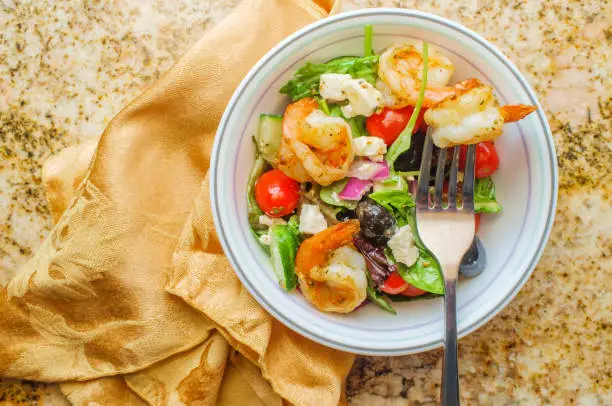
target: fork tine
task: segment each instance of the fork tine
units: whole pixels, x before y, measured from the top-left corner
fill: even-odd
[[[462,210],[473,212],[474,210],[474,197],[475,175],[475,155],[476,145],[472,144],[467,147],[467,155],[462,189],[463,205]]]
[[[429,127],[426,134],[422,153],[420,170],[416,198],[417,208],[425,210],[429,210],[429,191],[430,175],[431,163],[433,148],[433,141],[431,135],[432,131],[431,127]]]
[[[448,193],[448,208],[451,210],[456,209],[457,204],[456,200],[457,190],[457,183],[458,171],[460,152],[460,146],[455,146],[452,153],[453,155],[450,172],[449,184]]]
[[[446,160],[446,148],[439,150],[437,167],[436,171],[436,175],[434,187],[434,207],[439,209],[443,209],[443,201],[442,197],[443,193],[444,179],[445,179],[444,172]]]

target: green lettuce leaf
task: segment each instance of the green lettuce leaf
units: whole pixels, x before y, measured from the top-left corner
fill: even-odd
[[[305,97],[313,97],[319,95],[319,90],[320,76],[325,73],[330,73],[347,74],[356,79],[362,78],[374,86],[377,76],[378,55],[372,55],[365,57],[347,57],[337,58],[326,63],[318,64],[308,63],[296,71],[294,78],[290,80],[280,89],[280,93],[289,95],[294,102]]]
[[[474,190],[474,198],[475,212],[480,213],[496,213],[502,211],[502,206],[496,201],[495,187],[494,183],[490,177],[486,177],[488,178],[476,179]]]
[[[415,203],[412,197],[409,193],[399,190],[389,190],[385,191],[381,191],[372,193],[368,196],[370,198],[382,206],[394,215],[400,227],[409,223],[414,211]]]

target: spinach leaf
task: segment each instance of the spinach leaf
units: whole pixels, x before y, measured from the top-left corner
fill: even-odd
[[[280,93],[289,95],[294,102],[305,97],[312,97],[319,94],[320,76],[325,73],[329,73],[348,74],[355,79],[362,78],[374,86],[377,76],[378,54],[364,57],[345,57],[332,60],[326,63],[318,64],[308,63],[296,71],[294,78],[288,82],[280,89]]]
[[[404,264],[398,263],[398,272],[403,279],[415,287],[425,291],[441,295],[444,295],[444,282],[441,271],[436,260],[426,251],[420,251],[420,255],[416,263],[407,268]]]
[[[488,178],[476,179],[474,190],[474,198],[475,212],[480,213],[496,213],[502,211],[502,206],[497,202],[495,192],[495,186],[491,178],[487,177]]]
[[[419,259],[410,267],[396,261],[390,249],[386,248],[384,252],[390,263],[394,264],[395,268],[403,279],[415,287],[435,294],[444,295],[444,282],[440,267],[434,257],[423,247],[418,247],[419,244],[416,244],[419,249]]]
[[[389,190],[387,191],[381,191],[372,193],[368,196],[370,198],[385,208],[394,215],[400,227],[409,223],[409,218],[413,216],[415,204],[411,195],[406,192],[398,190]]]
[[[344,188],[348,182],[348,178],[333,183],[320,189],[320,194],[319,196],[322,201],[328,204],[335,206],[345,207],[352,210],[356,208],[358,201],[344,200],[339,198],[338,195]]]

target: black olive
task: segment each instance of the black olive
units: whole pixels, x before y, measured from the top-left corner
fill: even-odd
[[[420,169],[422,155],[426,133],[424,132],[418,132],[412,136],[411,143],[409,150],[399,155],[394,165],[394,169],[399,172],[410,172],[419,171]],[[431,176],[435,176],[437,162],[437,158],[439,154],[439,148],[434,146],[432,163],[431,168]],[[447,153],[447,158],[449,158],[450,153]]]
[[[367,198],[357,204],[356,213],[360,222],[360,226],[363,236],[375,244],[382,245],[388,241],[395,231],[396,227],[396,219],[386,209],[375,202],[371,199]]]
[[[418,132],[412,136],[410,148],[398,157],[394,165],[395,170],[401,172],[406,172],[419,171],[420,167],[423,148],[425,137],[425,132]]]
[[[356,219],[357,215],[355,211],[353,210],[346,209],[339,211],[336,215],[336,219],[341,222],[348,221],[346,220],[352,219]]]
[[[466,277],[471,277],[479,275],[485,269],[486,263],[486,256],[484,246],[478,237],[476,235],[471,245],[465,254],[460,265],[459,272]]]

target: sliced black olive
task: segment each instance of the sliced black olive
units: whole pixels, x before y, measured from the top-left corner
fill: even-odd
[[[473,277],[479,275],[485,269],[486,263],[486,256],[484,246],[478,237],[476,235],[470,247],[464,256],[460,265],[459,272],[466,277]]]
[[[395,231],[396,227],[396,220],[386,209],[375,202],[371,199],[367,198],[357,204],[356,213],[360,222],[361,231],[364,237],[374,243],[379,245],[383,245],[388,241]]]
[[[341,222],[348,221],[346,220],[352,219],[356,219],[357,215],[355,211],[349,209],[345,209],[340,211],[336,214],[336,219]]]

